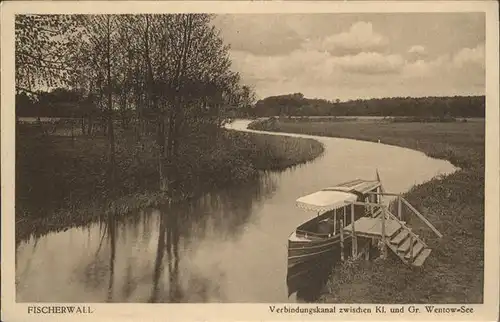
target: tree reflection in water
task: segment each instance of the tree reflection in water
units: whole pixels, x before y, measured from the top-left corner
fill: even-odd
[[[272,174],[263,174],[261,178],[243,185],[229,187],[208,193],[198,199],[180,204],[167,205],[153,209],[145,210],[125,216],[107,216],[93,226],[90,233],[86,233],[88,247],[94,249],[89,255],[74,259],[80,262],[73,266],[72,275],[83,284],[84,293],[76,294],[76,298],[86,298],[86,294],[96,294],[102,301],[113,302],[203,302],[223,299],[224,293],[223,282],[227,273],[216,262],[212,263],[208,252],[213,251],[208,245],[220,243],[224,245],[238,239],[244,232],[256,210],[276,189],[276,178]],[[191,256],[198,250],[205,252],[207,262],[202,263],[203,268],[193,264]],[[206,259],[196,259],[202,261]]]
[[[206,194],[197,200],[182,204],[166,205],[159,208],[159,232],[152,279],[152,291],[148,302],[185,302],[194,297],[189,292],[195,289],[202,292],[195,296],[199,300],[204,301],[208,300],[210,291],[218,293],[220,291],[217,285],[212,285],[212,281],[193,271],[186,271],[187,279],[184,290],[180,279],[179,270],[181,246],[180,244],[181,236],[183,241],[182,249],[189,249],[190,243],[200,243],[209,235],[215,235],[221,238],[234,238],[242,233],[244,227],[253,212],[255,201],[273,192],[276,187],[275,179],[270,175],[263,174],[258,182],[250,182],[246,185],[226,189]],[[162,285],[163,277],[168,273],[168,285]],[[165,266],[169,270],[165,272]],[[164,288],[169,290],[163,292]]]
[[[160,207],[160,222],[156,255],[153,276],[153,289],[149,302],[157,302],[163,300],[167,300],[170,302],[178,302],[181,297],[178,272],[179,268],[179,241],[180,239],[178,221],[178,213],[174,213],[175,206],[168,205]],[[164,267],[164,258],[165,252],[167,256],[169,283],[168,287],[169,291],[168,295],[168,299],[163,299],[159,298],[163,295],[159,293]]]
[[[110,244],[110,248],[109,271],[109,281],[108,285],[107,298],[107,302],[112,301],[113,297],[114,278],[115,268],[116,248],[117,240],[116,217],[112,215],[109,215],[107,220],[108,234],[108,240]]]

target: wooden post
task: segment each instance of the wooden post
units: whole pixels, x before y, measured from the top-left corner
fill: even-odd
[[[413,263],[413,252],[414,254],[413,249],[413,244],[414,242],[413,235],[414,234],[410,233],[410,263]]]
[[[73,147],[75,143],[74,128],[73,119],[70,120],[71,126],[71,135],[72,145]]]
[[[340,238],[341,256],[341,261],[344,261],[344,222],[341,218],[340,221]]]
[[[401,221],[402,219],[402,205],[401,196],[398,196],[398,211],[397,209],[398,217]]]
[[[337,222],[336,209],[334,209],[334,224],[333,235],[335,235],[336,234]]]
[[[382,225],[381,230],[382,234],[381,238],[382,244],[382,255],[383,259],[386,259],[386,245],[385,240],[386,238],[385,233],[386,235],[385,228],[385,220],[386,212],[386,208],[384,205],[381,215],[381,221]]]
[[[355,258],[356,258],[357,254],[357,238],[355,228],[355,217],[354,204],[351,204],[351,218],[352,236],[352,257]]]

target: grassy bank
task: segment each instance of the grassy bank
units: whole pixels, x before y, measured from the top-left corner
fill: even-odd
[[[223,130],[214,137],[199,135],[185,140],[180,152],[181,160],[175,166],[175,172],[181,178],[178,191],[169,194],[158,192],[159,183],[157,153],[152,136],[143,140],[138,146],[133,136],[123,132],[117,135],[116,150],[117,178],[114,190],[110,191],[107,176],[107,139],[103,136],[77,136],[73,139],[64,135],[42,135],[36,126],[19,125],[16,139],[16,240],[89,223],[107,214],[125,214],[136,209],[194,197],[210,189],[258,179],[259,170],[273,170],[282,169],[312,160],[323,152],[323,146],[314,140],[306,140],[268,135],[259,135]]]
[[[409,223],[417,234],[424,238],[433,251],[422,269],[412,269],[402,264],[399,259],[390,257],[387,261],[362,261],[343,265],[333,271],[325,290],[319,301],[330,303],[483,303],[484,262],[484,169],[485,161],[484,138],[484,123],[438,123],[362,122],[307,122],[267,121],[253,123],[251,127],[255,129],[299,133],[373,141],[410,148],[421,151],[432,157],[448,160],[462,169],[445,177],[435,178],[426,183],[414,187],[404,196],[426,216],[444,236],[439,240],[417,220],[413,220]]]

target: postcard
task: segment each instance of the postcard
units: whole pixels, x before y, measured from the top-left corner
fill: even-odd
[[[499,312],[499,98],[498,3],[491,1],[308,1],[11,1],[1,4],[2,71],[1,108],[2,176],[2,321],[67,321],[150,320],[159,321],[410,320],[497,321]]]

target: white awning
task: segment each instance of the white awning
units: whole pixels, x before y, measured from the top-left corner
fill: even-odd
[[[297,207],[308,210],[319,211],[327,211],[344,207],[346,203],[353,202],[357,200],[357,196],[353,193],[338,191],[334,191],[323,190],[301,197],[296,200]]]

